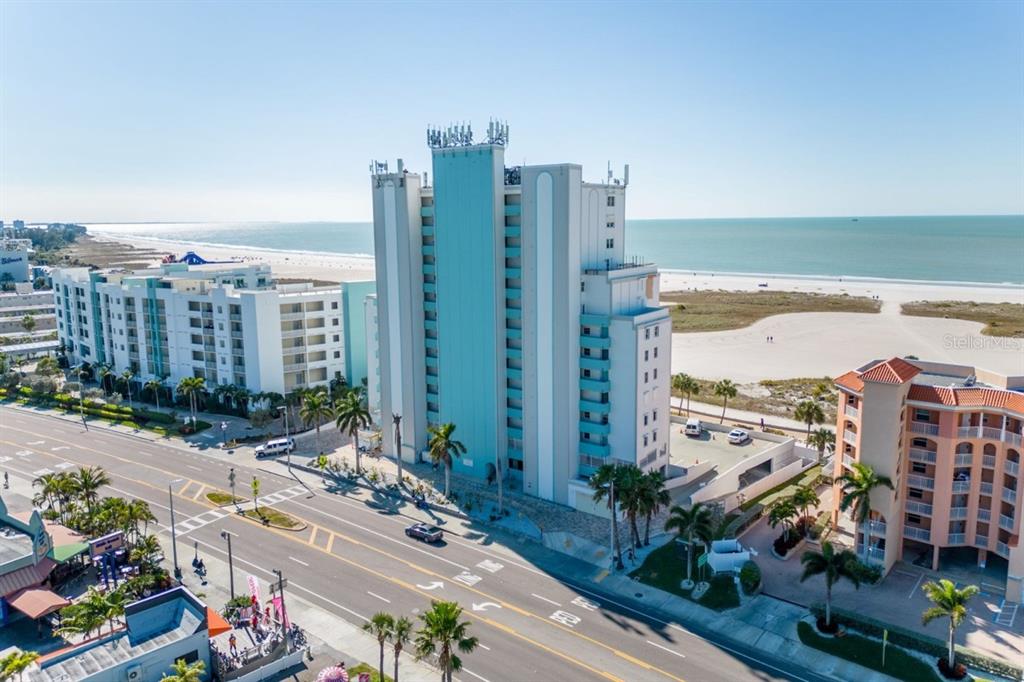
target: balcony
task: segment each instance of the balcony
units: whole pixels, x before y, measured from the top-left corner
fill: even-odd
[[[853,456],[844,454],[843,459],[843,464],[848,468],[852,469],[854,464],[856,460]]]
[[[881,521],[870,521],[868,524],[869,532],[871,535],[880,536],[884,537],[886,532],[886,523]]]
[[[610,388],[610,382],[607,380],[601,380],[580,378],[580,389],[585,390],[604,393],[605,392],[609,392]]]
[[[857,444],[857,434],[847,430],[844,430],[843,435],[843,441],[851,445],[856,446]]]
[[[232,321],[239,321],[239,323],[242,319],[242,315],[239,313],[231,313],[228,318]]]
[[[960,453],[955,455],[954,466],[959,467],[968,467],[972,466],[973,460],[973,454],[969,453]]]
[[[1013,504],[1015,504],[1017,497],[1017,492],[1009,488],[1003,488],[1002,497],[1003,501]]]
[[[610,368],[610,360],[594,357],[587,357],[585,356],[580,358],[580,367],[586,369],[601,371],[608,371]]]
[[[1016,462],[1006,461],[1004,466],[1004,470],[1006,474],[1015,476],[1015,477],[1019,475],[1019,463]]]
[[[579,408],[581,412],[586,412],[600,414],[606,414],[610,412],[610,404],[584,400],[579,400]]]
[[[904,527],[904,537],[907,538],[926,542],[930,542],[930,530],[922,528],[918,528],[909,526]]]
[[[970,480],[964,481],[954,481],[952,484],[952,492],[961,494],[965,493],[969,493],[971,485]]]
[[[288,313],[281,313],[280,317],[281,321],[292,321],[303,320],[305,313],[301,312],[290,312]]]
[[[867,558],[869,562],[878,563],[880,564],[884,563],[885,557],[885,553],[884,549],[877,547],[869,547],[867,551]],[[857,556],[859,557],[864,556],[864,548],[862,543],[857,548]]]
[[[962,533],[950,533],[947,537],[947,544],[952,545],[958,545],[966,543],[966,534]]]
[[[1004,514],[1000,514],[999,519],[999,528],[1009,531],[1013,532],[1013,518]]]
[[[602,424],[585,421],[579,421],[579,431],[587,433],[601,435],[608,435],[610,432],[610,424]]]
[[[587,336],[580,336],[580,345],[589,348],[606,349],[610,348],[611,340],[610,338],[603,338]]]
[[[993,482],[988,482],[982,481],[980,487],[980,493],[983,495],[987,495],[991,496],[993,493]]]
[[[957,430],[957,438],[973,438],[978,436],[979,427],[974,426],[960,426]]]
[[[949,518],[952,520],[958,520],[967,519],[969,512],[969,508],[965,506],[961,507],[950,507],[950,514]]]
[[[978,511],[977,520],[980,521],[986,521],[986,522],[991,520],[991,511],[988,509],[980,508]]]
[[[584,454],[596,457],[608,457],[611,448],[606,444],[600,444],[581,441],[579,447],[580,452]]]
[[[983,455],[982,462],[982,466],[988,468],[995,468],[996,461],[996,457],[993,455]]]
[[[846,404],[844,410],[845,415],[855,419],[859,418],[859,410],[855,407],[849,404]]]
[[[905,511],[916,514],[931,516],[933,511],[933,507],[931,504],[909,500],[905,503]]]
[[[1007,544],[1003,542],[997,541],[996,546],[996,553],[1004,557],[1005,558],[1009,558],[1009,548]]]
[[[1015,446],[1020,447],[1024,438],[1021,434],[1017,434],[1008,431],[1003,434],[1003,441]]]
[[[981,437],[987,439],[1000,440],[1002,435],[1002,429],[998,428],[986,427],[981,427]]]
[[[935,463],[937,458],[937,453],[934,451],[930,451],[919,448],[909,448],[909,458],[911,461],[925,463]]]
[[[934,489],[934,479],[928,477],[917,475],[907,475],[907,485],[914,488],[932,490]]]
[[[939,425],[922,422],[915,422],[911,422],[911,432],[927,435],[938,435],[939,431]]]
[[[976,534],[974,544],[976,547],[987,548],[988,544],[988,537],[983,535]]]

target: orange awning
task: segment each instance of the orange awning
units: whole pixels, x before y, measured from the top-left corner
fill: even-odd
[[[70,604],[71,602],[50,590],[40,587],[34,587],[21,590],[8,599],[9,604],[32,619],[37,619],[54,612]]]
[[[214,637],[218,635],[232,630],[232,626],[214,609],[207,607],[208,633],[210,637]]]

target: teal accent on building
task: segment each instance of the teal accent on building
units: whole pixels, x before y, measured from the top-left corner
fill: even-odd
[[[341,284],[341,305],[343,313],[343,325],[345,364],[345,378],[348,384],[354,386],[362,385],[362,380],[368,376],[365,314],[364,313],[364,302],[366,297],[376,293],[376,281],[364,281],[362,282],[347,282]]]
[[[165,372],[161,341],[161,331],[159,321],[159,308],[157,304],[156,289],[159,282],[154,278],[145,279],[146,286],[146,302],[150,323],[147,329],[150,339],[150,346],[153,362],[155,376],[162,377],[170,373]]]
[[[423,247],[423,254],[435,256],[437,318],[440,365],[438,372],[440,421],[454,423],[457,428],[454,436],[466,446],[467,454],[455,460],[454,470],[480,477],[486,476],[486,465],[493,462],[499,450],[497,421],[499,412],[498,368],[504,365],[503,346],[498,344],[497,286],[504,273],[496,272],[500,234],[496,223],[504,197],[503,149],[488,144],[469,147],[436,149],[433,154],[435,244]]]
[[[102,320],[100,313],[101,309],[100,296],[96,288],[97,283],[101,283],[106,280],[98,273],[92,271],[89,275],[89,284],[90,298],[94,313],[91,317],[93,337],[93,346],[95,350],[95,360],[98,364],[107,362]]]

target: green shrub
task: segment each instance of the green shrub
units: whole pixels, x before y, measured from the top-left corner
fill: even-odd
[[[761,571],[757,563],[752,560],[748,560],[742,567],[739,574],[740,582],[746,595],[752,594],[760,586],[761,580]]]
[[[822,637],[811,624],[801,620],[797,625],[798,635],[801,642],[805,645],[876,671],[882,672],[892,677],[909,682],[938,682],[937,666],[931,665],[892,644],[886,647],[884,668],[882,664],[882,642],[849,633],[842,637]]]
[[[888,639],[893,644],[918,651],[930,656],[945,657],[948,651],[946,642],[923,634],[833,606],[832,617],[835,622],[870,636],[881,638],[884,631],[888,630]],[[957,645],[956,652],[958,660],[968,666],[1011,679],[1020,679],[1024,671],[1021,667],[1002,660],[995,659]],[[820,603],[814,603],[810,610],[815,616],[824,617],[824,606]]]

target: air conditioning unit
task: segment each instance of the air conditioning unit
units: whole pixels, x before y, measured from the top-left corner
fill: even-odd
[[[126,667],[126,680],[129,682],[142,682],[143,678],[142,666],[138,664]]]

